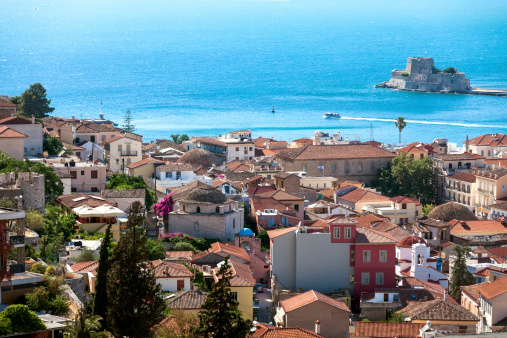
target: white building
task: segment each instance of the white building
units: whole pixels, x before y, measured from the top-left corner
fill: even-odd
[[[244,130],[240,131],[236,131],[227,133],[216,138],[199,138],[195,139],[195,143],[198,147],[209,151],[216,155],[225,163],[235,160],[255,160],[255,145],[251,138],[251,134],[250,130]]]
[[[6,126],[18,131],[28,136],[24,140],[24,156],[36,156],[43,153],[43,126],[40,122],[35,122],[35,118],[34,116],[30,119],[15,115],[4,119],[0,121],[0,126]]]
[[[84,148],[84,150],[80,151],[76,151],[76,155],[82,160],[87,160],[89,155],[91,160],[98,160],[96,159],[103,161],[104,159],[104,148],[99,145],[96,143],[89,141],[84,141],[76,145],[82,148]]]
[[[210,185],[213,183],[213,179],[207,176],[203,175],[202,176],[194,174],[194,168],[192,165],[185,163],[168,163],[164,165],[156,167],[156,184],[153,177],[149,179],[151,185],[157,184],[157,190],[162,191],[172,190],[170,188],[187,185],[197,180],[203,183]]]
[[[394,224],[402,225],[411,222],[422,215],[422,204],[417,199],[403,196],[399,196],[397,197],[390,198],[390,205],[385,206],[385,202],[375,203],[368,203],[363,205],[362,210],[389,217]]]
[[[449,202],[454,202],[463,205],[475,213],[476,193],[477,189],[476,180],[476,175],[470,173],[464,172],[460,172],[446,177],[446,183],[444,187],[444,201]]]
[[[170,262],[163,260],[157,260],[149,263],[158,284],[160,284],[164,292],[188,291],[191,287],[190,281],[193,279],[193,273],[191,272],[182,264]]]

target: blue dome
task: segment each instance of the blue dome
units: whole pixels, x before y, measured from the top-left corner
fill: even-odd
[[[254,236],[254,234],[252,230],[248,228],[243,228],[241,231],[240,229],[239,236]]]

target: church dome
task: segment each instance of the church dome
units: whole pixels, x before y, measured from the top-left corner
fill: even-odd
[[[406,248],[412,248],[413,244],[423,244],[429,247],[429,246],[425,240],[418,236],[408,236],[404,238],[401,241],[396,244],[397,247]]]
[[[212,165],[218,166],[222,164],[222,161],[214,154],[207,150],[199,148],[195,148],[182,155],[178,160],[178,162],[191,164],[197,166],[201,165],[207,168],[214,166]]]
[[[471,210],[464,206],[453,202],[449,202],[442,205],[436,207],[428,214],[427,218],[431,218],[448,222],[454,219],[459,220],[469,221],[474,220],[478,220],[474,214]]]
[[[210,186],[204,186],[193,189],[182,202],[193,203],[209,203],[220,204],[225,203],[228,201],[226,197],[222,192],[217,189]]]
[[[243,228],[243,229],[239,231],[239,236],[254,236],[254,234],[252,230],[248,228]]]

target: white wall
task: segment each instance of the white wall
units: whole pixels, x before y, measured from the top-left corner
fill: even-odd
[[[177,281],[183,279],[184,281],[184,290],[186,291],[190,290],[190,278],[188,277],[177,277],[173,278],[157,278],[157,283],[158,283],[162,286],[162,290],[172,292],[177,291]]]
[[[41,155],[43,152],[43,134],[42,130],[43,130],[42,124],[38,123],[33,124],[19,124],[5,125],[27,135],[28,137],[24,139],[24,147],[26,150],[25,155],[31,156],[35,156],[40,153]]]

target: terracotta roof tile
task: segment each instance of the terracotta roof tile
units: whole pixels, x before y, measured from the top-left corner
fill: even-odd
[[[6,100],[0,98],[0,107],[17,107],[17,105]]]
[[[285,152],[279,153],[278,156],[282,158],[302,160],[338,159],[367,158],[394,158],[396,155],[390,152],[368,144],[359,144],[355,145],[305,145],[304,147]]]
[[[186,163],[178,163],[168,162],[164,165],[158,166],[157,169],[161,172],[183,171],[192,171],[194,170],[194,166],[190,164]]]
[[[507,159],[489,159],[485,160],[485,164],[490,165],[495,167],[497,166],[501,168],[507,168]]]
[[[463,221],[453,220],[449,222],[452,226],[451,231],[451,235],[468,235],[491,234],[503,234],[507,233],[507,225],[503,225],[502,221],[496,220],[485,220],[467,221]]]
[[[184,291],[176,293],[173,297],[167,300],[167,304],[168,308],[184,309],[188,310],[189,309],[201,309],[207,298],[210,292],[206,292],[199,290],[190,290],[188,291]]]
[[[250,203],[252,207],[254,213],[258,210],[264,211],[266,209],[270,209],[277,210],[280,212],[292,212],[297,213],[294,209],[287,206],[283,204],[275,199],[271,197],[266,197],[254,196],[250,198]]]
[[[86,262],[76,263],[71,266],[73,272],[78,273],[90,272],[94,271],[98,267],[99,263],[98,261],[90,261]]]
[[[445,161],[466,160],[477,159],[484,159],[485,157],[475,154],[468,152],[470,153],[456,154],[436,154],[435,157],[441,159]]]
[[[271,230],[267,231],[268,235],[270,239],[274,239],[275,238],[286,234],[291,232],[295,232],[297,228],[295,227],[290,227],[288,228]]]
[[[460,287],[463,293],[464,292],[465,293],[471,298],[475,301],[478,302],[479,300],[479,291],[478,289],[486,285],[491,283],[489,282],[483,282],[485,283],[481,283],[467,286],[462,286]]]
[[[387,244],[391,243],[394,244],[398,241],[390,234],[386,232],[382,232],[367,228],[361,227],[356,227],[356,243],[383,243]]]
[[[438,299],[430,301],[414,303],[398,311],[400,313],[405,313],[413,320],[427,320],[464,321],[478,321],[479,319],[462,306],[457,304],[454,304]]]
[[[252,275],[252,271],[249,265],[243,263],[232,257],[229,260],[231,265],[230,270],[232,273],[232,277],[230,281],[231,286],[244,287],[253,287],[256,282]],[[218,281],[217,274],[219,269],[217,266],[213,271],[213,276],[216,283]]]
[[[58,196],[58,202],[72,209],[76,208],[80,206],[86,205],[90,207],[96,207],[104,205],[109,205],[117,207],[117,202],[98,196],[83,194],[79,194],[64,195]]]
[[[151,162],[158,163],[164,163],[164,161],[162,161],[152,158],[146,158],[139,161],[132,163],[129,165],[127,165],[127,168],[132,169],[134,169],[149,163]]]
[[[189,257],[194,257],[194,252],[192,251],[169,251],[165,253],[168,258],[172,258]]]
[[[486,284],[478,288],[478,292],[484,297],[487,299],[491,299],[507,292],[507,277],[502,277],[488,284]]]
[[[349,192],[338,197],[337,196],[337,200],[342,199],[351,202],[355,203],[360,202],[381,202],[390,201],[389,197],[360,188],[357,188]]]
[[[266,325],[256,324],[256,330],[247,337],[256,338],[318,338],[323,336],[317,334],[312,331],[297,327],[273,327]]]
[[[102,142],[107,143],[111,143],[115,141],[119,140],[123,138],[129,138],[127,139],[137,140],[135,139],[134,138],[127,135],[122,135],[124,134],[120,135],[107,139],[104,141]]]
[[[351,334],[351,337],[373,337],[377,338],[390,337],[388,338],[397,337],[418,337],[420,333],[420,329],[426,324],[406,323],[382,322],[361,322],[357,321],[354,322],[355,328],[355,334]]]
[[[412,248],[413,244],[415,244],[419,243],[424,244],[428,247],[430,246],[428,244],[425,240],[420,237],[414,235],[412,236],[408,236],[404,238],[396,244],[397,247],[406,248]]]
[[[18,131],[7,126],[0,126],[0,138],[26,138],[29,137],[25,134]]]
[[[112,199],[113,198],[142,198],[144,199],[146,195],[146,190],[144,189],[106,189],[101,191],[101,196],[103,197]]]
[[[244,260],[248,262],[252,262],[250,257],[244,248],[218,242],[216,242],[211,244],[211,250],[218,253],[222,252],[226,254],[227,255],[233,256]]]
[[[461,172],[454,174],[447,177],[456,180],[472,183],[476,181],[476,175],[470,173],[464,172]]]
[[[162,260],[156,260],[150,262],[148,267],[152,269],[154,274],[155,278],[161,278],[182,277],[193,277],[193,273],[188,270],[183,264],[174,263]]]
[[[17,115],[9,117],[0,120],[0,124],[4,125],[21,124],[32,124],[32,123],[31,119]],[[35,122],[36,124],[40,124],[40,122]]]
[[[449,246],[456,245],[455,243],[451,242],[447,242],[440,245],[441,248],[445,248]]]
[[[497,133],[495,134],[487,134],[473,138],[468,141],[470,146],[471,145],[476,145],[480,146],[487,145],[496,147],[499,146],[506,146],[507,144],[507,136],[503,134]]]
[[[418,206],[422,204],[415,198],[408,197],[404,196],[396,196],[398,197],[394,197],[390,198],[390,200],[396,203],[414,203]]]
[[[342,310],[348,312],[350,312],[349,308],[342,302],[330,297],[313,290],[311,290],[306,292],[284,300],[280,300],[280,305],[283,309],[285,313],[287,313],[305,306],[318,301],[322,302]]]

